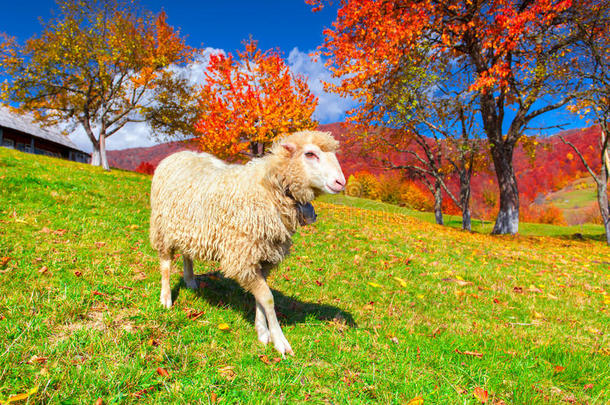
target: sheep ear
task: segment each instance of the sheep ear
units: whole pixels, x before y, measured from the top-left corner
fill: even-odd
[[[285,142],[280,145],[290,154],[288,155],[292,156],[296,150],[296,145],[292,143],[288,142]]]

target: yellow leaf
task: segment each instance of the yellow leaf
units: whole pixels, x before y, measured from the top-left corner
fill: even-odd
[[[424,404],[424,400],[423,397],[419,396],[418,396],[416,397],[415,397],[408,402],[407,405],[422,405]]]
[[[458,280],[464,281],[464,280],[461,276],[457,275],[456,276],[455,278]]]
[[[401,287],[406,288],[407,286],[407,285],[406,281],[402,279],[397,277],[393,277],[395,281],[396,280],[398,282]]]
[[[368,282],[367,284],[373,287],[377,288],[381,288],[383,286],[377,283],[372,282]]]
[[[231,328],[230,327],[227,323],[220,323],[217,328],[223,331],[230,331]]]
[[[38,387],[35,387],[31,389],[26,393],[19,394],[10,396],[5,403],[6,404],[10,404],[11,402],[15,402],[24,400],[28,398],[32,395],[36,393],[38,391]]]

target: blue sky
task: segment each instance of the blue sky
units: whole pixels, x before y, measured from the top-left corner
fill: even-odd
[[[242,48],[242,41],[251,37],[259,41],[260,49],[279,48],[293,71],[307,75],[311,90],[319,97],[319,104],[314,117],[322,123],[343,121],[346,110],[354,103],[323,91],[321,80],[330,80],[330,74],[321,61],[313,62],[309,56],[323,41],[323,30],[331,25],[336,16],[337,6],[325,7],[321,12],[313,13],[304,0],[266,1],[177,1],[141,0],[141,5],[154,13],[164,10],[167,14],[169,23],[180,30],[190,46],[205,48],[206,55],[212,52],[233,52]],[[16,38],[21,42],[41,31],[39,19],[48,20],[56,9],[55,0],[32,0],[30,1],[10,1],[3,5],[3,19],[0,30]],[[148,130],[144,125],[132,125],[108,139],[108,149],[115,149],[151,145],[156,143],[147,136]],[[77,145],[86,150],[91,150],[90,143],[80,130],[71,136]],[[202,65],[192,68],[190,75],[201,76]]]
[[[304,0],[246,1],[180,1],[141,0],[142,6],[154,13],[164,10],[167,14],[169,23],[180,30],[190,46],[205,48],[206,55],[212,52],[232,52],[242,48],[242,41],[251,36],[257,40],[261,49],[280,48],[293,71],[307,76],[310,87],[320,100],[314,117],[323,124],[345,120],[345,110],[353,106],[352,102],[324,92],[322,82],[332,80],[322,61],[312,61],[308,54],[323,42],[323,29],[330,26],[336,17],[337,5],[324,8],[321,12],[313,13]],[[2,8],[3,18],[0,30],[23,41],[41,30],[39,18],[49,19],[56,8],[54,0],[12,1],[4,1]],[[151,145],[156,142],[148,137],[148,129],[143,125],[132,125],[108,139],[108,149],[115,149]],[[544,115],[531,125],[541,127],[565,124],[566,129],[587,126],[585,122],[563,111]],[[82,132],[77,131],[71,138],[83,149],[90,150],[91,146]],[[191,69],[189,73],[196,78],[202,75],[205,58],[201,58],[201,64]],[[514,114],[507,110],[508,118]]]

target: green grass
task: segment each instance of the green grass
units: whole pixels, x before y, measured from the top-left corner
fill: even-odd
[[[575,210],[581,208],[586,207],[597,201],[596,196],[596,187],[594,181],[591,177],[586,177],[575,181],[563,189],[558,191],[547,196],[547,201],[552,204],[565,211]]]
[[[571,239],[576,238],[582,238],[602,241],[606,239],[603,226],[594,224],[586,224],[570,226],[557,226],[545,224],[529,223],[525,223],[521,222],[519,226],[519,234],[526,236],[547,236]],[[322,195],[319,200],[332,204],[356,207],[362,209],[380,211],[391,213],[402,214],[430,223],[435,223],[434,213],[418,211],[378,201],[339,194],[335,195]],[[489,234],[492,230],[494,225],[494,221],[472,219],[472,230],[475,232]],[[462,225],[462,219],[460,216],[444,215],[444,219],[445,225],[454,228],[461,229]]]
[[[204,288],[196,292],[185,289],[177,270],[172,277],[176,305],[167,311],[159,303],[160,280],[157,259],[147,240],[150,177],[122,171],[103,172],[90,166],[0,149],[0,401],[29,392],[28,403],[93,403],[99,397],[106,403],[280,402],[345,403],[406,403],[420,395],[426,404],[479,403],[473,394],[477,386],[489,391],[489,403],[607,403],[610,399],[610,348],[608,323],[610,276],[609,248],[595,239],[571,240],[562,227],[522,227],[532,233],[539,232],[550,236],[492,236],[429,224],[426,215],[355,200],[332,200],[346,205],[315,202],[319,221],[295,234],[293,253],[271,276],[280,322],[296,356],[277,362],[273,348],[258,344],[253,326],[253,299],[233,282],[216,276],[214,264],[195,264]],[[227,322],[229,332],[217,328]],[[170,376],[157,373],[162,367]]]

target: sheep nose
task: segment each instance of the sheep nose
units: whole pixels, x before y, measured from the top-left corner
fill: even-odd
[[[345,186],[345,179],[343,178],[341,179],[337,179],[335,180],[335,184],[338,185],[342,190]]]

